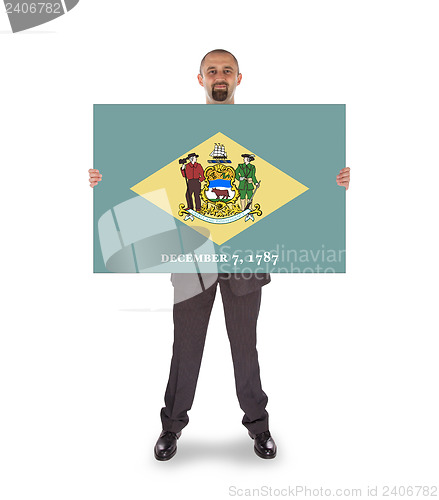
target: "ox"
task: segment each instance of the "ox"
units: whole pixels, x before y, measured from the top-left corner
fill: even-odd
[[[228,190],[227,189],[223,189],[213,188],[211,190],[217,197],[217,199],[220,199],[221,196],[224,199],[228,198],[229,196]]]

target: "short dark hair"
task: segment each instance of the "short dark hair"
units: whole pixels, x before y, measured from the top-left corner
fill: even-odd
[[[202,66],[207,56],[211,54],[216,53],[228,54],[232,56],[235,61],[237,66],[238,73],[239,75],[239,65],[237,60],[235,56],[230,52],[224,49],[214,49],[206,54],[201,61],[200,66],[200,73],[202,76]]]

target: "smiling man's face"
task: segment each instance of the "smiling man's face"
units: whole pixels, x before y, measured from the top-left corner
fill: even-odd
[[[214,52],[206,56],[201,68],[202,73],[198,75],[199,84],[204,87],[206,95],[206,104],[233,104],[236,86],[240,84],[242,76],[238,71],[238,67],[234,57],[227,53]]]

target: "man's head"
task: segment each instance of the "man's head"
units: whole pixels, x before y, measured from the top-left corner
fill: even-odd
[[[242,76],[239,72],[239,65],[234,55],[227,51],[222,49],[216,49],[206,54],[202,60],[200,66],[200,72],[197,77],[200,85],[204,87],[206,95],[206,103],[211,104],[233,104],[236,86],[240,84]]]
[[[247,164],[253,161],[254,161],[254,157],[250,155],[246,154],[242,154],[241,156],[243,157],[245,163]]]
[[[189,161],[189,162],[194,163],[195,163],[197,158],[199,155],[194,154],[196,153],[192,153],[187,157]]]

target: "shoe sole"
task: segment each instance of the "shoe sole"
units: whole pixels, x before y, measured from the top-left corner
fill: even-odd
[[[177,452],[177,449],[175,449],[173,453],[170,455],[166,457],[161,457],[157,455],[155,451],[154,450],[154,455],[156,459],[156,460],[161,461],[167,461],[173,458]]]
[[[263,459],[271,459],[276,457],[277,452],[276,452],[272,455],[265,455],[259,452],[255,446],[254,448],[255,454],[259,457]]]

